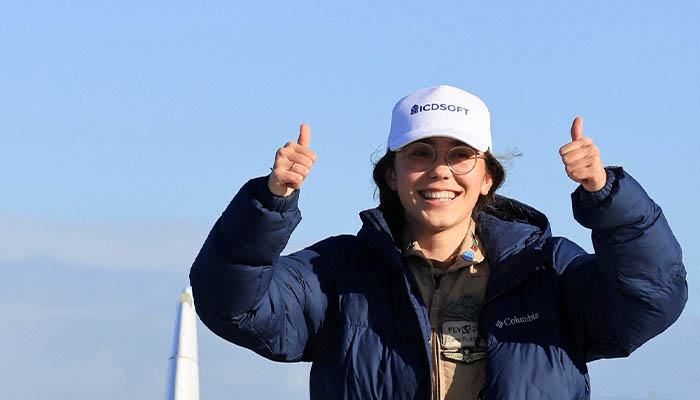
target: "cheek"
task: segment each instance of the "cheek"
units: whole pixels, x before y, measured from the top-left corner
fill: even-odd
[[[404,169],[398,162],[393,169],[389,171],[387,171],[387,175],[390,175],[387,182],[392,190],[397,191],[400,193],[410,191],[415,181],[415,177],[411,173],[411,172]]]
[[[415,188],[417,177],[410,173],[403,173],[399,170],[397,170],[397,175],[394,180],[395,184],[395,189],[402,204],[406,209],[413,205],[417,203]]]
[[[402,205],[407,206],[407,205],[415,203],[415,199],[413,197],[414,192],[412,187],[409,182],[403,181],[398,181],[397,186],[397,192]]]

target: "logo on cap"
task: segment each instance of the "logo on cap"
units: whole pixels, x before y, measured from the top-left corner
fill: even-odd
[[[456,112],[460,113],[464,112],[465,115],[467,115],[469,110],[463,107],[450,104],[443,104],[431,103],[420,106],[416,104],[413,105],[409,114],[413,115],[420,112],[429,111],[437,111],[435,110],[444,111]]]

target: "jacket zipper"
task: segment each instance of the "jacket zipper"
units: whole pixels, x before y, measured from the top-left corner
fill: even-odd
[[[441,400],[441,395],[440,356],[439,339],[436,330],[433,329],[433,325],[438,323],[432,319],[437,317],[441,304],[441,291],[440,284],[441,280],[444,275],[433,274],[434,286],[429,313],[432,346],[431,347],[431,357],[433,365],[433,377],[434,389],[432,398],[435,400]]]
[[[433,343],[432,350],[433,354],[431,358],[432,358],[434,365],[433,377],[434,381],[435,389],[433,392],[436,396],[433,396],[433,400],[440,400],[441,396],[441,386],[439,368],[440,370],[439,361],[439,348],[437,335],[434,331],[431,334],[431,339]]]
[[[425,364],[427,367],[428,374],[424,375],[427,379],[427,386],[429,389],[425,400],[432,400],[433,386],[433,378],[431,373],[432,357],[431,353],[433,353],[430,346],[423,352]],[[404,279],[405,288],[409,297],[409,299],[416,296],[412,296],[412,290],[411,279],[413,279],[412,274],[401,261],[398,265]],[[422,326],[420,321],[419,310],[416,305],[413,305],[414,313],[418,320],[419,330]],[[421,328],[420,333],[421,342],[424,344],[425,339]],[[432,338],[432,328],[429,321],[428,322],[431,336]]]

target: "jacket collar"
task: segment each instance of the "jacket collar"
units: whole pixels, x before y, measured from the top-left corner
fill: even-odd
[[[498,264],[511,255],[518,252],[527,247],[540,246],[542,241],[551,236],[550,225],[545,215],[533,208],[516,200],[497,195],[495,203],[484,211],[477,214],[477,233],[481,239],[485,243],[487,260],[492,264]]]
[[[536,268],[544,262],[545,252],[541,251],[551,236],[550,225],[545,215],[533,208],[515,200],[501,196],[496,196],[496,202],[484,212],[480,212],[477,217],[477,233],[486,247],[486,257],[490,265],[491,273],[485,297],[486,302],[515,286],[524,279]]]
[[[397,268],[401,268],[402,262],[402,253],[395,240],[384,216],[382,211],[378,208],[362,211],[360,215],[363,225],[357,236],[371,249],[374,254],[387,261],[388,265]]]

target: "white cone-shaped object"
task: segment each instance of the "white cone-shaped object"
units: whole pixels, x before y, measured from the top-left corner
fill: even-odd
[[[187,287],[180,297],[176,318],[171,355],[169,359],[169,371],[167,400],[199,400],[199,392],[198,353],[197,347],[196,316],[192,291],[191,287]]]

